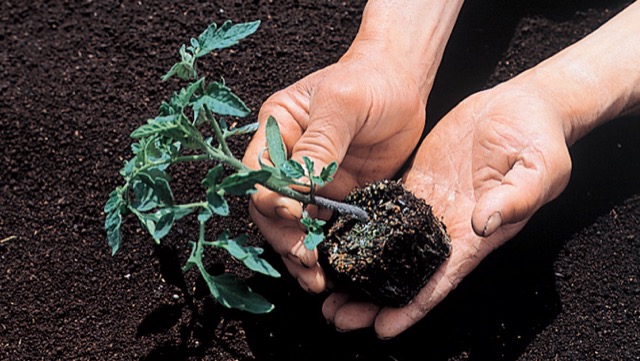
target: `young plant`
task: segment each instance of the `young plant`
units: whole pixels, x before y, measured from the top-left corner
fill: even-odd
[[[199,235],[191,242],[191,253],[183,268],[185,272],[195,267],[203,277],[213,297],[222,305],[255,313],[270,312],[274,307],[266,299],[255,293],[240,279],[233,274],[211,275],[206,269],[203,258],[206,247],[223,249],[251,270],[273,277],[281,276],[269,263],[259,256],[264,252],[261,248],[245,245],[246,235],[233,236],[225,230],[213,241],[205,239],[205,225],[215,216],[225,217],[229,215],[228,195],[247,196],[256,191],[255,184],[261,184],[267,188],[306,204],[314,204],[342,212],[351,212],[355,218],[366,219],[368,215],[361,209],[314,195],[317,187],[331,181],[338,167],[334,161],[316,175],[313,160],[304,157],[304,165],[288,158],[277,122],[272,116],[266,123],[268,152],[273,166],[261,163],[261,170],[250,169],[232,153],[227,143],[227,138],[256,131],[258,124],[254,123],[238,127],[228,124],[224,117],[243,117],[251,113],[245,103],[222,82],[208,81],[203,77],[198,78],[197,60],[212,51],[229,47],[257,30],[260,21],[232,25],[229,20],[219,27],[214,22],[197,38],[192,38],[189,45],[183,45],[179,51],[181,59],[161,79],[166,80],[174,76],[190,81],[187,85],[161,104],[158,115],[132,132],[131,137],[137,140],[131,148],[134,155],[119,172],[125,183],[111,192],[104,208],[107,239],[114,255],[120,247],[122,240],[120,228],[125,215],[134,214],[158,245],[169,232],[175,222],[195,212],[199,226]],[[181,204],[177,203],[170,185],[171,177],[167,171],[173,164],[195,162],[211,167],[202,182],[206,196],[202,200]],[[325,238],[322,231],[323,221],[310,218],[305,211],[302,221],[309,231],[304,244],[311,249]],[[292,185],[305,187],[309,192],[299,192],[292,189]]]

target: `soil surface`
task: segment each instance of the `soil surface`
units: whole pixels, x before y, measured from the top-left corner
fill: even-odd
[[[542,209],[516,238],[487,258],[480,267],[420,323],[396,339],[379,342],[370,330],[340,334],[323,320],[320,309],[324,295],[307,295],[288,275],[277,280],[251,274],[224,257],[209,256],[210,267],[246,275],[254,288],[277,305],[272,314],[257,316],[221,308],[206,296],[206,287],[191,272],[183,276],[179,269],[189,255],[187,243],[196,232],[193,222],[180,223],[161,248],[137,228],[136,220],[127,218],[122,250],[112,258],[105,237],[102,208],[110,190],[119,184],[118,170],[130,155],[128,134],[155,113],[161,101],[176,89],[177,82],[160,83],[160,78],[176,60],[178,47],[213,21],[264,21],[259,31],[241,44],[203,62],[208,74],[218,74],[255,110],[273,92],[337,60],[356,34],[364,1],[212,1],[188,3],[163,0],[119,1],[28,1],[4,0],[0,5],[0,360],[440,360],[640,360],[640,127],[639,117],[616,120],[590,134],[572,148],[574,167],[571,183],[561,197]],[[427,109],[429,127],[465,96],[509,78],[585,36],[631,1],[470,1],[464,7],[446,53]],[[249,232],[255,245],[264,243],[246,213],[246,200],[237,199],[232,206],[233,217],[220,222],[211,232],[230,229],[232,233]],[[185,197],[198,190],[203,170],[184,167],[176,177]],[[267,257],[285,274],[284,267],[267,246]],[[232,143],[233,151],[242,152],[247,139]]]

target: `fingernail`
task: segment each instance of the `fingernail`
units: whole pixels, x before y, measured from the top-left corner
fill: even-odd
[[[376,335],[378,339],[379,339],[384,341],[392,339],[393,337],[388,336],[384,337],[379,335]]]
[[[348,332],[349,331],[341,328],[335,327],[337,328],[335,328],[337,332],[344,333]]]
[[[489,217],[486,222],[482,233],[483,237],[486,237],[494,233],[502,224],[502,217],[500,212],[496,211],[490,216]]]

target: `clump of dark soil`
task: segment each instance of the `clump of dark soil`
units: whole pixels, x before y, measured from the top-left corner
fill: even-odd
[[[451,241],[442,222],[433,215],[431,206],[413,195],[398,181],[382,180],[354,190],[344,201],[364,208],[369,214],[369,220],[363,223],[347,215],[338,216],[333,223],[322,246],[322,250],[327,256],[330,267],[338,280],[345,281],[366,294],[376,303],[396,307],[400,307],[409,303],[426,283],[436,270],[449,255],[451,250]]]

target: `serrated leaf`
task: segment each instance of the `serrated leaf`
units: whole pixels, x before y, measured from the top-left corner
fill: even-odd
[[[273,277],[281,277],[280,273],[265,260],[259,257],[263,252],[263,248],[242,245],[246,242],[247,236],[245,235],[241,235],[233,239],[229,239],[229,233],[226,231],[219,236],[218,241],[212,243],[211,245],[223,248],[236,259],[240,261],[251,270]]]
[[[309,176],[313,176],[315,172],[314,167],[314,163],[309,157],[305,156],[303,156],[303,160],[305,164],[306,170],[307,168],[307,173]]]
[[[104,224],[107,235],[107,241],[112,250],[112,256],[116,253],[120,246],[121,242],[121,234],[120,229],[122,221],[122,212],[121,210],[125,201],[123,200],[122,195],[123,189],[120,186],[110,193],[109,197],[104,207],[105,217],[105,224]]]
[[[109,213],[114,211],[119,208],[122,203],[122,189],[119,187],[109,193],[109,197],[106,203],[105,202],[104,211],[105,213]]]
[[[202,182],[202,183],[207,190],[214,189],[216,188],[218,183],[222,178],[224,174],[224,169],[222,165],[218,163],[218,165],[210,169],[205,177]]]
[[[198,45],[201,50],[197,53],[197,57],[203,56],[214,50],[232,46],[238,43],[238,41],[250,35],[256,31],[260,25],[260,21],[257,21],[232,25],[231,21],[227,20],[217,30],[217,25],[213,22],[198,38]]]
[[[162,81],[166,81],[176,74],[180,79],[187,80],[196,77],[196,72],[191,63],[181,61],[173,65],[171,69],[161,78]]]
[[[152,236],[155,241],[159,243],[160,240],[168,234],[175,221],[180,219],[192,212],[192,209],[188,208],[170,207],[159,209],[152,213],[148,213],[134,212],[142,224]]]
[[[112,212],[108,213],[105,219],[105,227],[107,235],[108,244],[112,250],[112,256],[116,253],[119,248],[121,244],[121,234],[120,229],[122,221],[122,215],[119,209]]]
[[[196,71],[193,66],[194,62],[194,58],[193,54],[187,51],[186,45],[182,45],[179,51],[181,57],[181,61],[173,65],[169,72],[162,77],[162,82],[167,80],[174,75],[176,75],[181,79],[186,80],[197,77]]]
[[[173,115],[165,116],[160,116],[156,118],[149,120],[147,124],[141,126],[132,132],[130,136],[135,139],[142,138],[158,134],[166,134],[179,128],[180,126],[178,113]]]
[[[250,110],[240,98],[232,92],[230,88],[219,82],[212,82],[207,87],[205,94],[192,103],[194,110],[199,110],[205,105],[214,113],[225,116],[234,116],[243,117],[249,114]]]
[[[207,273],[202,275],[210,291],[219,303],[227,307],[234,308],[256,314],[260,314],[267,313],[273,310],[274,306],[262,296],[252,291],[244,281],[231,274],[226,273],[218,276],[212,276]]]
[[[173,108],[182,109],[190,103],[191,99],[196,92],[201,89],[205,80],[204,76],[197,81],[190,84],[186,88],[182,88],[179,93],[175,94],[171,99],[170,103]]]
[[[287,152],[284,146],[283,138],[282,137],[279,126],[275,118],[270,115],[267,120],[266,127],[265,131],[266,135],[267,144],[269,152],[269,156],[275,167],[278,169],[287,161]]]
[[[227,202],[222,195],[214,191],[208,191],[206,197],[207,201],[208,209],[217,215],[225,217],[229,215],[230,209],[229,211],[229,206]]]
[[[305,237],[303,242],[305,246],[308,250],[314,250],[317,246],[319,244],[324,240],[324,233],[309,232]]]
[[[235,195],[247,195],[256,192],[255,184],[265,182],[270,176],[270,172],[263,170],[259,170],[257,171],[243,172],[234,174],[224,179],[219,185],[219,189],[223,189],[225,193]]]
[[[297,179],[303,177],[305,174],[304,169],[301,164],[291,158],[290,160],[288,160],[279,167],[280,171],[286,176],[293,179]]]
[[[324,232],[322,227],[326,224],[326,221],[318,219],[311,218],[306,211],[303,211],[302,217],[300,222],[307,228],[307,234],[303,242],[307,249],[312,250],[320,243],[324,240]]]
[[[333,176],[337,171],[338,167],[338,163],[335,161],[333,161],[321,170],[320,178],[325,182],[330,182],[333,180]]]
[[[153,191],[153,196],[156,197],[158,203],[162,205],[173,205],[174,199],[169,183],[169,174],[154,168],[138,172],[137,178]]]

